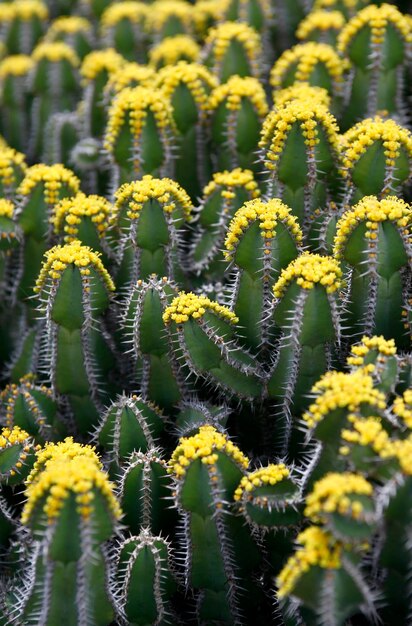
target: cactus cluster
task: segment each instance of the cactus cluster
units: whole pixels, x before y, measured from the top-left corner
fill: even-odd
[[[411,126],[412,19],[401,2],[372,4],[366,0],[126,0],[18,0],[0,3],[0,626],[249,626],[341,626],[358,625],[411,626],[412,604],[412,134]]]

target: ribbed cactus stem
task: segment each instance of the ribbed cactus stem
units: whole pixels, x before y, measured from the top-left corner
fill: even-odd
[[[34,62],[30,56],[26,55],[10,55],[0,63],[0,100],[2,107],[2,120],[0,126],[1,130],[8,142],[10,146],[18,150],[27,150],[29,134],[29,94],[28,77],[33,68]]]
[[[106,47],[115,49],[118,52],[126,59],[132,61],[136,60],[145,63],[147,54],[146,49],[147,36],[145,32],[145,28],[148,15],[148,7],[143,3],[133,1],[122,1],[110,6],[104,11],[100,22],[102,39]]]

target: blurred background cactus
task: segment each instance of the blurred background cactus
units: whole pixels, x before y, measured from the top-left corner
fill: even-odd
[[[412,352],[412,152],[411,101],[412,19],[407,1],[373,4],[367,0],[169,0],[113,2],[109,0],[20,0],[0,3],[0,626],[249,626],[411,626]]]

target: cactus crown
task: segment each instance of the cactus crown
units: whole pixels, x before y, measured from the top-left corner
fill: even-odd
[[[391,441],[387,432],[383,429],[381,419],[377,417],[360,418],[354,415],[349,415],[348,420],[351,425],[351,429],[342,429],[341,433],[341,437],[344,442],[356,444],[362,446],[370,446],[374,452],[383,458],[393,455],[393,446]],[[340,453],[345,456],[349,453],[350,449],[346,446],[341,446]]]
[[[316,526],[313,526],[306,529],[297,536],[297,543],[301,545],[292,557],[289,558],[286,564],[280,573],[277,579],[278,590],[277,594],[279,598],[283,598],[291,592],[301,576],[307,572],[312,566],[316,566],[326,569],[336,569],[340,567],[341,549],[341,544],[335,540],[331,534]]]
[[[301,287],[305,289],[312,289],[316,284],[320,284],[326,288],[327,293],[333,293],[341,287],[341,280],[342,272],[337,261],[333,258],[310,253],[304,253],[294,260],[282,271],[280,276],[273,288],[274,294],[276,298],[281,298],[293,280]]]
[[[315,483],[313,490],[306,498],[306,502],[305,515],[315,522],[320,522],[324,521],[325,514],[337,513],[343,515],[348,515],[356,519],[362,516],[363,510],[362,504],[358,499],[349,497],[353,495],[372,495],[373,491],[372,485],[362,475],[346,472],[341,473],[330,473],[320,480]]]
[[[412,389],[407,389],[402,396],[395,398],[392,408],[393,412],[396,416],[401,418],[407,428],[412,429]]]
[[[154,32],[159,32],[171,17],[177,17],[182,23],[186,29],[191,30],[193,19],[193,11],[192,6],[185,2],[180,0],[157,0],[152,10],[148,14],[148,29]]]
[[[36,164],[28,169],[24,178],[17,190],[17,194],[24,196],[29,196],[37,184],[44,184],[44,197],[47,204],[55,204],[59,198],[59,192],[62,185],[68,186],[75,195],[79,190],[80,182],[78,178],[74,175],[72,171],[59,164],[50,165]]]
[[[96,226],[98,232],[102,237],[110,224],[113,217],[113,208],[110,202],[103,197],[95,195],[86,196],[82,192],[70,198],[65,198],[58,203],[54,208],[54,214],[52,218],[54,229],[57,234],[64,229],[66,244],[77,238],[78,231],[78,227],[82,220],[82,217],[89,217]]]
[[[240,168],[236,168],[233,170],[214,173],[211,181],[206,186],[203,191],[205,197],[212,195],[217,189],[222,188],[221,195],[226,198],[232,198],[235,196],[233,189],[237,187],[244,187],[247,191],[251,192],[253,197],[257,197],[260,195],[260,191],[251,170],[243,170]]]
[[[149,110],[153,115],[160,129],[164,129],[169,127],[174,128],[171,104],[166,100],[162,91],[143,87],[136,87],[134,88],[127,88],[121,91],[110,107],[108,124],[104,144],[106,149],[111,153],[114,148],[115,143],[122,126],[125,120],[127,113],[132,112],[129,123],[134,138],[139,137],[143,129],[143,125]]]
[[[270,147],[265,155],[265,164],[268,169],[274,169],[280,157],[290,130],[293,124],[299,124],[307,146],[312,148],[319,142],[318,131],[318,126],[324,130],[333,148],[338,151],[338,128],[335,119],[325,106],[316,101],[308,103],[300,100],[295,100],[288,103],[283,107],[271,111],[264,121],[259,144],[261,148]]]
[[[181,438],[179,444],[173,453],[169,463],[169,472],[174,474],[177,478],[181,479],[185,474],[188,466],[191,462],[197,459],[201,459],[202,463],[212,465],[218,460],[218,451],[227,455],[239,466],[244,470],[248,467],[249,461],[245,455],[224,435],[216,430],[213,426],[206,425],[200,427],[198,433],[194,436]]]
[[[183,59],[190,62],[196,62],[200,54],[200,47],[192,37],[183,34],[170,37],[166,37],[149,51],[149,59],[150,65],[157,67],[170,65],[173,66]]]
[[[109,509],[115,519],[120,519],[121,511],[113,492],[113,486],[109,481],[106,474],[99,469],[94,460],[85,456],[70,458],[61,455],[49,462],[44,470],[38,477],[37,481],[29,483],[26,490],[27,501],[24,507],[21,520],[23,524],[28,524],[38,504],[45,498],[43,502],[43,511],[50,523],[54,522],[67,499],[72,495],[75,497],[78,512],[84,519],[88,519],[92,511],[92,504],[94,497],[93,491],[97,490],[106,500]]]
[[[212,312],[221,318],[233,324],[237,324],[238,318],[228,308],[215,302],[204,296],[197,295],[193,293],[187,293],[181,292],[166,309],[162,319],[166,323],[173,321],[177,324],[181,324],[188,321],[190,318],[199,319],[208,311]]]
[[[364,336],[360,343],[351,347],[350,355],[347,359],[348,365],[355,366],[364,366],[365,358],[371,351],[376,351],[383,356],[390,356],[396,354],[396,350],[395,341],[392,339],[387,340],[382,336],[376,336],[370,337]],[[373,363],[371,367],[374,369]]]
[[[34,62],[38,62],[45,60],[55,63],[62,61],[67,61],[72,67],[78,67],[80,62],[78,57],[72,48],[64,42],[45,42],[38,45],[34,50],[31,57]]]
[[[0,79],[4,79],[9,76],[26,76],[33,67],[34,63],[32,57],[22,54],[7,56],[0,64]]]
[[[199,108],[204,111],[207,107],[208,91],[216,87],[217,83],[216,78],[209,72],[205,66],[197,63],[188,63],[184,61],[180,61],[175,65],[168,65],[160,70],[157,76],[157,83],[159,87],[165,94],[168,99],[170,99],[178,85],[182,83],[186,85]]]
[[[49,277],[56,281],[60,279],[63,272],[69,265],[73,264],[79,268],[81,275],[86,277],[90,275],[90,268],[93,268],[100,276],[109,291],[114,291],[115,287],[110,275],[104,267],[98,252],[94,252],[88,247],[83,245],[76,240],[71,243],[61,246],[56,246],[46,252],[45,257],[46,257],[35,285],[34,290],[37,293],[42,291]]]
[[[48,20],[48,10],[46,5],[42,2],[38,0],[17,0],[10,5],[12,18],[17,18],[23,21],[28,21],[35,17],[36,17],[40,20]]]
[[[91,31],[91,24],[87,19],[76,15],[65,16],[55,19],[50,26],[47,32],[47,39],[51,41],[55,40],[60,34],[75,34],[81,32],[87,32]]]
[[[236,40],[241,43],[254,69],[258,70],[257,63],[261,50],[261,44],[260,37],[254,29],[246,24],[238,22],[224,22],[210,29],[205,41],[206,48],[212,46],[216,61],[222,60],[226,53],[231,41]]]
[[[366,196],[356,205],[352,209],[345,212],[338,222],[334,245],[334,253],[337,258],[341,258],[343,254],[347,240],[358,225],[362,222],[366,222],[367,230],[364,237],[374,240],[378,238],[376,232],[379,223],[386,221],[393,221],[407,236],[408,232],[407,227],[411,225],[412,213],[410,208],[402,199],[392,196],[380,200],[373,196]]]
[[[3,428],[0,435],[0,449],[4,449],[18,444],[26,445],[30,439],[30,435],[25,431],[17,426],[12,427],[14,428]]]
[[[128,1],[120,2],[110,5],[103,13],[101,19],[101,26],[103,30],[107,29],[118,24],[121,20],[126,19],[134,23],[144,22],[148,15],[148,8],[143,2]]]
[[[213,111],[217,109],[221,103],[227,99],[226,105],[229,110],[234,111],[240,109],[243,98],[247,98],[252,104],[259,116],[263,118],[268,114],[268,107],[264,90],[259,81],[252,77],[241,77],[236,75],[229,78],[227,82],[215,88],[210,97],[208,103],[208,108]]]
[[[81,66],[80,72],[85,84],[94,80],[99,73],[106,72],[109,74],[113,73],[125,64],[123,57],[112,48],[109,48],[104,50],[99,50],[91,52],[85,57]]]
[[[264,239],[269,239],[274,237],[278,222],[282,222],[287,228],[297,242],[301,242],[303,236],[297,218],[291,212],[290,208],[277,198],[265,202],[260,199],[256,199],[246,202],[236,213],[230,224],[225,241],[225,257],[229,260],[232,256],[232,252],[236,247],[243,233],[253,222],[258,221],[260,222],[259,226],[261,230],[261,234]]]
[[[318,102],[327,108],[330,108],[331,99],[326,89],[318,86],[313,86],[306,82],[299,82],[283,89],[274,91],[273,96],[274,106],[278,108],[287,104],[292,101],[297,100],[311,102]]]
[[[110,75],[105,87],[105,93],[116,95],[125,88],[139,86],[148,86],[155,76],[153,69],[147,66],[132,62],[126,64]]]
[[[296,32],[296,37],[301,40],[307,39],[315,31],[326,31],[332,29],[338,31],[340,31],[346,23],[344,15],[339,11],[333,11],[319,10],[310,12],[300,23]]]
[[[133,220],[137,220],[143,207],[144,203],[150,200],[155,200],[159,202],[166,213],[172,213],[178,204],[181,207],[186,219],[190,222],[192,208],[192,204],[190,198],[181,186],[174,180],[167,178],[158,179],[146,174],[141,180],[130,183],[126,183],[119,188],[115,193],[116,207],[120,208],[124,203],[128,204],[127,216]]]
[[[383,146],[386,159],[386,167],[393,167],[395,164],[395,160],[399,155],[400,148],[404,149],[411,160],[412,156],[412,135],[409,130],[401,126],[391,119],[384,119],[376,115],[375,117],[366,119],[356,124],[344,134],[342,140],[344,149],[344,167],[350,170],[354,165],[365,152],[367,148],[377,141],[381,141]]]
[[[0,198],[0,217],[4,217],[12,219],[13,218],[14,210],[14,206],[12,202],[11,201],[4,198]],[[11,236],[14,233],[10,233]]]
[[[356,411],[361,404],[365,403],[382,410],[386,408],[385,395],[374,387],[374,382],[371,376],[360,369],[348,374],[342,372],[332,371],[326,373],[312,388],[312,393],[319,394],[315,401],[303,415],[303,419],[309,428],[313,427],[332,411],[341,408],[345,408],[352,412]]]
[[[15,171],[16,166],[24,175],[28,169],[25,163],[25,157],[22,153],[18,152],[12,148],[6,147],[1,150],[0,157],[0,180],[4,186],[11,186],[16,182]]]
[[[326,44],[313,42],[299,44],[284,52],[275,63],[271,71],[270,78],[270,84],[275,88],[281,88],[286,73],[292,68],[296,66],[295,77],[295,81],[309,81],[311,75],[316,65],[320,63],[325,66],[331,78],[335,81],[337,87],[342,81],[345,64],[332,47]]]
[[[407,43],[412,43],[412,35],[407,21],[395,6],[390,4],[382,4],[381,6],[371,5],[366,7],[357,13],[346,25],[341,32],[338,41],[338,48],[341,53],[346,54],[354,38],[362,28],[366,27],[370,29],[371,35],[371,43],[376,44],[380,44],[384,42],[385,30],[389,24],[398,31]]]
[[[285,478],[290,477],[290,472],[283,462],[278,464],[271,464],[265,467],[263,467],[250,473],[246,476],[242,477],[241,481],[234,493],[235,502],[241,500],[244,494],[252,491],[256,488],[268,485],[274,485],[280,482]]]
[[[407,439],[399,441],[394,442],[394,452],[397,459],[401,468],[402,472],[408,476],[412,476],[412,438],[410,435]]]

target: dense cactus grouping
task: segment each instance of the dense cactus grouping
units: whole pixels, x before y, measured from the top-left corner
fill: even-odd
[[[365,0],[126,0],[16,0],[0,2],[0,626],[252,626],[410,626],[412,618],[412,189],[412,19],[406,2],[373,4]]]

